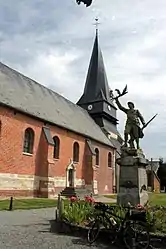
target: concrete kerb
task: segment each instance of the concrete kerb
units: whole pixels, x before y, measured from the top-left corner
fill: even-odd
[[[54,220],[55,221],[51,221],[51,232],[61,234],[69,235],[77,237],[80,237],[86,239],[88,233],[89,227],[85,227],[77,225],[71,224],[68,223],[64,221]],[[99,234],[99,236],[98,240],[104,244],[108,242],[109,244],[109,241],[110,240],[106,239],[110,237],[106,236],[107,233],[106,232],[101,230]]]

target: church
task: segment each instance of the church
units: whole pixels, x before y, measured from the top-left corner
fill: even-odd
[[[98,35],[96,31],[96,34],[91,57],[84,90],[82,95],[76,104],[71,102],[55,92],[27,77],[4,64],[0,62],[0,172],[0,197],[12,196],[33,197],[43,197],[54,198],[60,193],[65,196],[67,196],[91,193],[100,195],[112,193],[116,185],[116,163],[115,163],[122,140],[117,128],[118,121],[116,117],[117,110],[110,96],[110,89],[108,83],[103,60],[102,53],[99,46]]]

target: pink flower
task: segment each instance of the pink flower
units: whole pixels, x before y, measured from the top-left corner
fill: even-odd
[[[77,197],[73,196],[71,197],[70,198],[71,203],[72,202],[76,202],[77,201]]]
[[[96,201],[90,196],[85,196],[85,201],[89,203],[94,203]]]
[[[139,204],[136,206],[136,209],[140,209],[145,210],[145,207],[143,205]]]

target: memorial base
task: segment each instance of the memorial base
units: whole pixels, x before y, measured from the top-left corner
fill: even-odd
[[[119,185],[119,189],[117,197],[117,203],[118,205],[127,206],[128,204],[129,203],[134,206],[138,204],[144,205],[146,204],[148,200],[147,183],[147,178],[146,167],[148,164],[148,162],[144,155],[142,151],[134,149],[127,148],[123,148],[122,151],[121,158],[118,159],[117,162],[120,166]]]

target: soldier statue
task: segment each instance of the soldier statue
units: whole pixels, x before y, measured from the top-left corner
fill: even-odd
[[[130,137],[129,143],[131,148],[135,148],[134,143],[135,140],[137,147],[137,149],[140,149],[139,144],[139,140],[141,137],[142,139],[144,135],[142,130],[140,126],[140,120],[143,126],[145,126],[145,122],[143,117],[140,112],[140,111],[134,108],[134,103],[130,102],[128,102],[128,108],[123,107],[120,103],[118,97],[116,97],[115,100],[117,105],[120,110],[127,114],[127,119],[124,132],[124,138],[125,142],[124,146],[127,147],[128,139],[129,135]]]
[[[120,102],[119,103],[119,98],[126,94],[127,94],[127,85],[126,85],[122,92],[122,93],[117,89],[114,90],[119,94],[115,97],[114,98],[113,92],[114,91],[110,90],[110,98],[115,101],[119,109],[124,112],[127,116],[127,119],[124,132],[124,147],[128,147],[128,138],[130,135],[129,145],[130,143],[130,148],[135,148],[134,144],[134,140],[136,143],[136,147],[139,151],[140,148],[139,143],[139,139],[144,137],[143,129],[157,116],[157,114],[152,117],[146,124],[145,121],[139,110],[135,109],[134,103],[132,102],[128,102],[128,108],[122,106]],[[140,120],[142,124],[142,127],[140,127]]]

